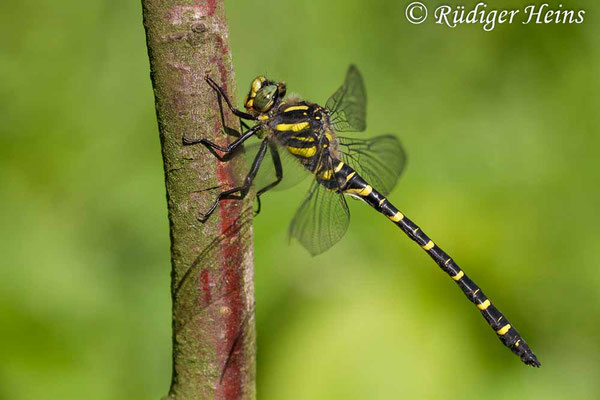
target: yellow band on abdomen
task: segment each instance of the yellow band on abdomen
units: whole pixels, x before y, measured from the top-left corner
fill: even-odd
[[[460,280],[464,275],[464,273],[461,269],[461,271],[459,271],[456,275],[452,276],[452,279],[456,281]]]
[[[394,222],[398,222],[402,220],[404,217],[404,215],[399,211],[395,213],[397,214],[391,215],[393,216],[388,216],[389,219]]]
[[[491,304],[490,300],[488,299],[485,300],[485,301],[479,304],[477,304],[477,308],[482,311],[487,309]]]
[[[507,324],[500,329],[497,332],[498,335],[503,335],[507,333],[511,327],[511,325],[509,324]]]
[[[361,196],[367,196],[372,193],[372,188],[369,184],[363,188],[354,188],[345,190],[344,193],[351,194],[355,194]]]

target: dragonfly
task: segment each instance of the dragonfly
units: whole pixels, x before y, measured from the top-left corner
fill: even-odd
[[[416,224],[390,202],[387,196],[395,186],[405,166],[406,155],[398,139],[392,134],[363,139],[338,135],[347,132],[363,132],[366,128],[366,91],[360,71],[351,64],[343,83],[327,101],[323,107],[296,96],[286,96],[286,83],[261,76],[254,79],[244,102],[244,111],[235,108],[223,88],[207,75],[206,80],[220,100],[224,99],[229,110],[239,118],[245,131],[227,146],[221,146],[203,138],[197,139],[183,138],[183,145],[202,144],[214,153],[214,149],[227,155],[233,152],[254,135],[262,140],[248,172],[240,186],[220,192],[209,210],[198,218],[205,222],[223,199],[244,199],[250,191],[268,151],[275,174],[271,181],[256,189],[255,194],[260,212],[260,196],[280,184],[284,175],[282,155],[290,155],[313,179],[306,196],[293,218],[289,228],[290,236],[296,238],[313,256],[322,253],[339,241],[348,229],[350,215],[345,196],[361,200],[399,227],[410,239],[417,243],[458,286],[475,306],[503,344],[528,365],[537,367],[541,365],[533,351],[511,323],[447,253],[443,250]],[[242,120],[254,122],[252,128]]]

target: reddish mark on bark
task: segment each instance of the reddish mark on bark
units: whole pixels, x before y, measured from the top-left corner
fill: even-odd
[[[230,230],[234,235],[221,243],[221,268],[224,285],[223,292],[228,294],[223,298],[223,305],[229,309],[229,313],[221,313],[218,318],[226,334],[222,340],[217,342],[220,366],[226,367],[220,384],[215,395],[215,399],[236,399],[241,397],[243,388],[243,377],[240,364],[244,359],[244,342],[243,331],[246,327],[244,321],[244,311],[246,307],[244,299],[244,272],[243,268],[244,258],[244,247],[239,238],[239,227],[241,216],[241,208],[236,200],[225,200],[219,205],[220,223],[221,233],[236,224],[236,229]],[[225,65],[224,60],[228,51],[221,37],[216,34],[216,43],[217,51],[211,61],[216,64],[219,75],[219,82],[227,93],[228,69]],[[226,163],[218,163],[216,172],[219,181],[233,187],[235,183],[233,172]],[[216,125],[215,136],[221,131],[221,127]],[[209,0],[209,9],[214,4],[216,0]],[[225,107],[223,112],[229,112]]]
[[[209,305],[212,299],[211,287],[212,285],[211,281],[210,272],[208,269],[203,269],[200,273],[201,290],[204,294],[203,300],[204,304],[201,304],[201,307],[205,307]]]
[[[223,40],[221,36],[217,35],[216,36],[215,38],[216,42],[216,46],[222,55],[227,55],[228,51],[228,49]],[[219,66],[220,66],[224,68],[224,66],[221,62]],[[228,70],[224,69],[224,73],[226,74]]]
[[[216,0],[197,0],[194,2],[196,6],[198,6],[202,7],[206,9],[206,15],[208,16],[212,16],[215,14],[216,8]]]
[[[240,363],[243,359],[243,343],[244,317],[245,303],[243,298],[244,288],[243,264],[244,260],[242,243],[240,243],[238,229],[234,229],[234,236],[221,243],[221,270],[223,274],[222,279],[224,283],[223,292],[227,294],[223,299],[223,305],[229,312],[219,314],[220,325],[225,332],[224,338],[217,342],[219,362],[222,368],[226,368],[222,376],[221,384],[217,390],[215,399],[236,399],[241,397],[243,384]],[[233,224],[240,224],[240,208],[235,200],[221,202],[219,210],[221,223],[220,230],[225,230]],[[217,174],[221,182],[232,183],[231,171],[221,164],[217,168]]]
[[[216,0],[208,0],[207,2],[208,14],[209,16],[213,16],[215,12],[216,8]]]

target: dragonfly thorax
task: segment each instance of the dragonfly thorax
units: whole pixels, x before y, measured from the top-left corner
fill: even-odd
[[[265,123],[275,140],[312,172],[317,171],[320,161],[331,157],[338,158],[338,145],[329,117],[327,110],[316,104],[307,102],[297,98],[287,98],[269,113],[269,120]]]

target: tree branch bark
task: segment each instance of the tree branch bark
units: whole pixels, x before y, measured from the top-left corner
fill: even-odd
[[[202,145],[182,147],[182,136],[210,138],[221,144],[227,143],[217,98],[204,79],[207,74],[221,84],[231,97],[235,98],[234,77],[228,39],[228,29],[222,0],[142,0],[143,12],[160,135],[166,182],[171,241],[173,320],[173,376],[168,398],[180,400],[191,399],[253,399],[255,395],[255,349],[252,234],[251,228],[252,208],[247,202],[223,201],[217,210],[204,225],[197,220],[198,213],[207,210],[219,191],[234,185],[234,178],[244,174],[240,157],[234,157],[229,162],[221,163]],[[230,127],[240,126],[235,118],[224,108],[225,124]],[[211,187],[218,190],[202,191]]]

